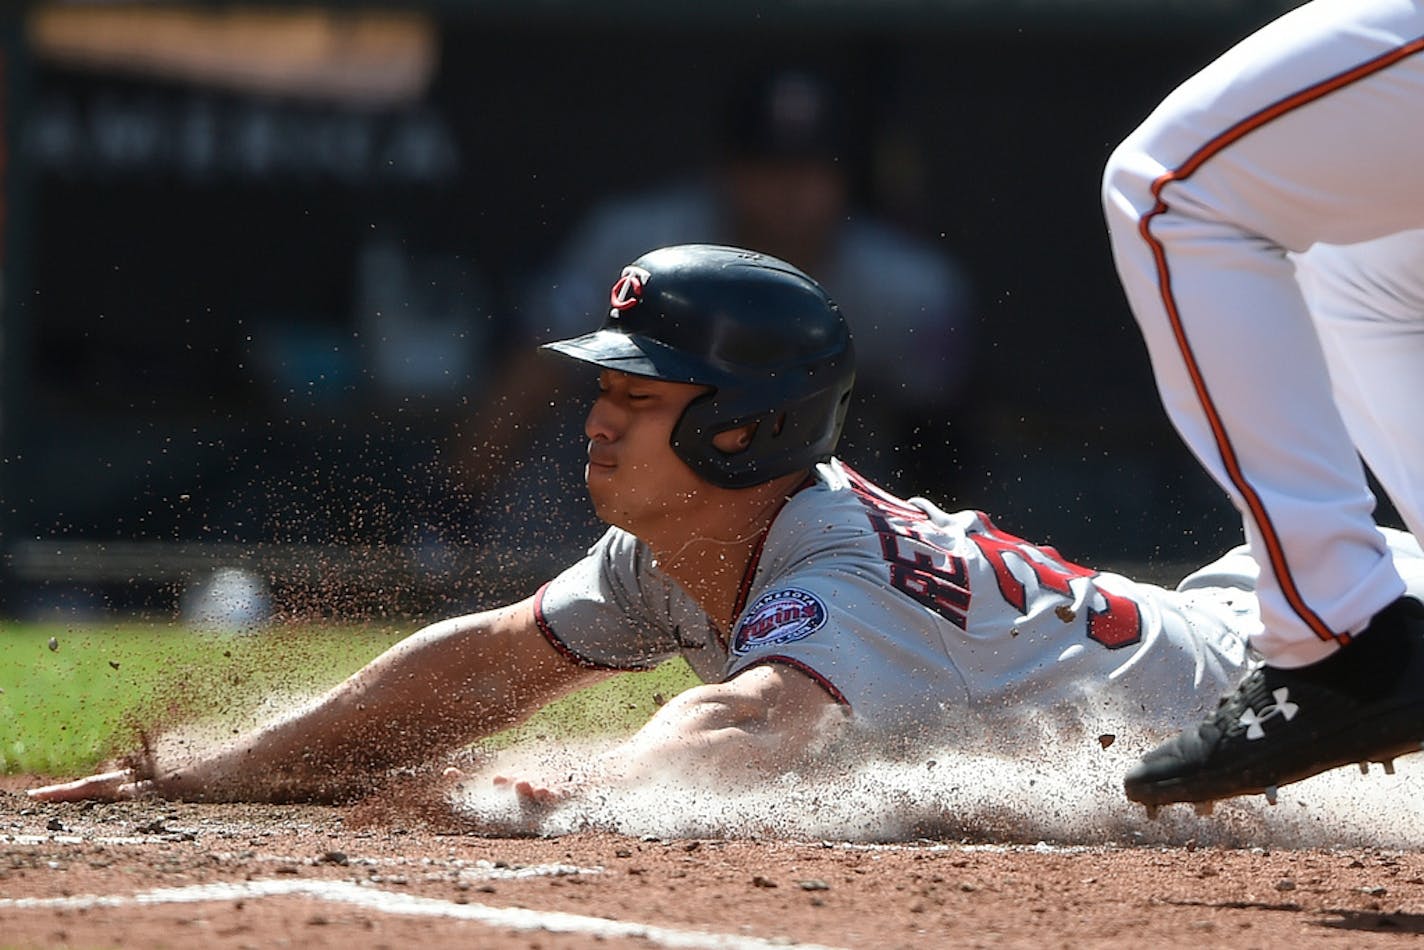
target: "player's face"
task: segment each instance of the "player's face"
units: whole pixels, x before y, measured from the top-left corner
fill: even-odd
[[[675,517],[707,486],[673,451],[669,441],[674,427],[691,400],[706,390],[702,386],[644,378],[606,369],[599,376],[599,394],[586,419],[585,430],[588,440],[587,486],[599,518],[636,534],[662,518]]]

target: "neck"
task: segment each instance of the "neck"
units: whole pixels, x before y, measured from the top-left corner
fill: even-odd
[[[806,475],[802,472],[747,489],[732,490],[714,489],[705,503],[678,520],[675,535],[659,538],[644,538],[651,548],[660,569],[679,583],[724,631],[730,631],[740,585],[760,542],[785,500]]]

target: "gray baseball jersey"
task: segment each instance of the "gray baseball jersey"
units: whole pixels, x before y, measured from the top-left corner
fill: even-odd
[[[896,499],[834,459],[822,466],[776,515],[746,573],[732,630],[722,632],[679,586],[659,570],[648,547],[621,529],[610,529],[583,559],[544,586],[536,598],[536,617],[547,638],[578,663],[608,669],[646,669],[680,653],[704,681],[721,682],[762,663],[788,664],[814,678],[866,728],[903,735],[951,714],[1044,707],[1091,697],[1129,704],[1144,718],[1171,723],[1209,707],[1238,677],[1245,660],[1245,639],[1258,626],[1254,563],[1241,548],[1169,590],[1077,566],[1051,549],[1011,536],[979,512],[946,513],[924,499]]]

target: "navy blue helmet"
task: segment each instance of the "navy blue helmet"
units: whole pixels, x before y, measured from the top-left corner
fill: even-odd
[[[727,488],[742,488],[769,481],[828,459],[840,438],[854,378],[854,357],[850,333],[840,310],[817,282],[785,261],[743,249],[699,244],[667,247],[649,252],[624,269],[611,291],[609,315],[599,330],[576,338],[546,344],[542,347],[576,360],[634,375],[711,387],[690,403],[672,432],[671,445],[677,455],[706,481]],[[723,452],[712,443],[717,433],[756,422],[750,445],[739,452]]]

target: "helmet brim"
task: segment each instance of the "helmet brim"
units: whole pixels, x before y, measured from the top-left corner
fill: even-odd
[[[543,344],[540,348],[577,361],[639,376],[687,383],[711,383],[706,369],[658,342],[621,332],[602,329],[578,337]]]

